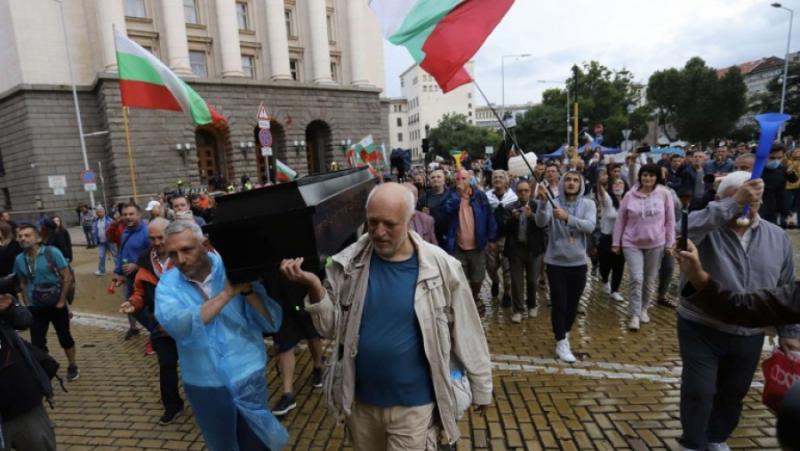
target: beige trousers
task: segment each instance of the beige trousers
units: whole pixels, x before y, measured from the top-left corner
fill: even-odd
[[[435,404],[411,407],[400,406],[392,407],[376,407],[354,401],[351,414],[347,419],[347,424],[355,451],[432,451],[437,449],[438,428],[435,424]]]

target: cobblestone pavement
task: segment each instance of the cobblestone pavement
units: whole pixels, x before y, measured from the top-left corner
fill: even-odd
[[[627,303],[613,303],[596,280],[592,280],[583,300],[586,313],[579,316],[570,339],[581,360],[573,365],[556,362],[546,297],[540,290],[538,316],[513,325],[506,310],[491,308],[485,322],[494,368],[494,404],[484,419],[471,413],[459,423],[463,438],[457,449],[528,450],[551,449],[675,449],[680,432],[679,405],[680,360],[675,330],[675,310],[659,306],[650,308],[652,321],[635,334],[626,330]],[[76,269],[80,281],[74,324],[82,378],[67,385],[68,393],[57,391],[56,408],[49,413],[54,420],[60,449],[204,449],[202,437],[188,410],[173,425],[159,426],[156,419],[162,414],[158,390],[156,356],[143,356],[144,337],[138,337],[126,342],[121,339],[128,322],[120,315],[112,313],[119,300],[104,293],[110,277],[95,277],[96,253],[76,248]],[[342,430],[327,413],[321,393],[308,382],[312,368],[309,351],[303,346],[298,352],[296,392],[298,407],[283,419],[290,432],[290,450],[346,450]],[[748,395],[740,424],[728,444],[735,449],[777,449],[774,433],[775,419],[760,402],[761,376],[759,371]],[[281,388],[272,355],[267,369],[272,404],[276,402]],[[793,234],[793,241],[800,242],[800,236]],[[63,354],[54,353],[63,363]]]

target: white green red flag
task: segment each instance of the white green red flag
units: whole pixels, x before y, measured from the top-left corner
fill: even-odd
[[[279,160],[276,159],[276,178],[278,182],[289,182],[295,180],[297,177],[297,173],[288,166]]]
[[[382,160],[382,154],[377,146],[374,142],[372,135],[368,135],[359,142],[355,144],[345,153],[348,161],[352,167],[360,166]]]
[[[370,7],[379,18],[384,35],[392,44],[405,46],[417,64],[436,79],[443,92],[448,92],[472,80],[463,66],[470,60],[513,4],[514,0],[370,0]]]
[[[226,120],[218,113],[186,83],[150,52],[115,29],[116,51],[120,82],[120,89],[123,106],[135,108],[158,109],[185,112],[196,126],[218,121]]]

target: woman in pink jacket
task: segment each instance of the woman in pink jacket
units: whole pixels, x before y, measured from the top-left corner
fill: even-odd
[[[616,253],[623,252],[630,271],[629,296],[630,330],[639,330],[640,323],[648,323],[650,319],[648,313],[651,286],[656,279],[664,252],[671,253],[674,245],[675,235],[675,220],[672,196],[664,186],[664,180],[659,165],[648,164],[641,167],[638,174],[638,182],[625,196],[618,210],[618,216],[614,227],[612,251]]]

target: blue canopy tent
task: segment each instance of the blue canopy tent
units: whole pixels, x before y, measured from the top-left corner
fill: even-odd
[[[661,147],[663,148],[652,149],[649,153],[658,155],[663,154],[674,154],[676,155],[685,156],[685,151],[678,147]]]
[[[541,156],[546,159],[551,158],[562,158],[566,149],[566,145],[562,145],[562,146],[552,152],[548,154]],[[620,153],[622,151],[618,148],[611,148],[600,145],[590,147],[593,149],[600,148],[603,155],[611,155]],[[583,146],[578,149],[578,153],[582,154],[586,146]]]

